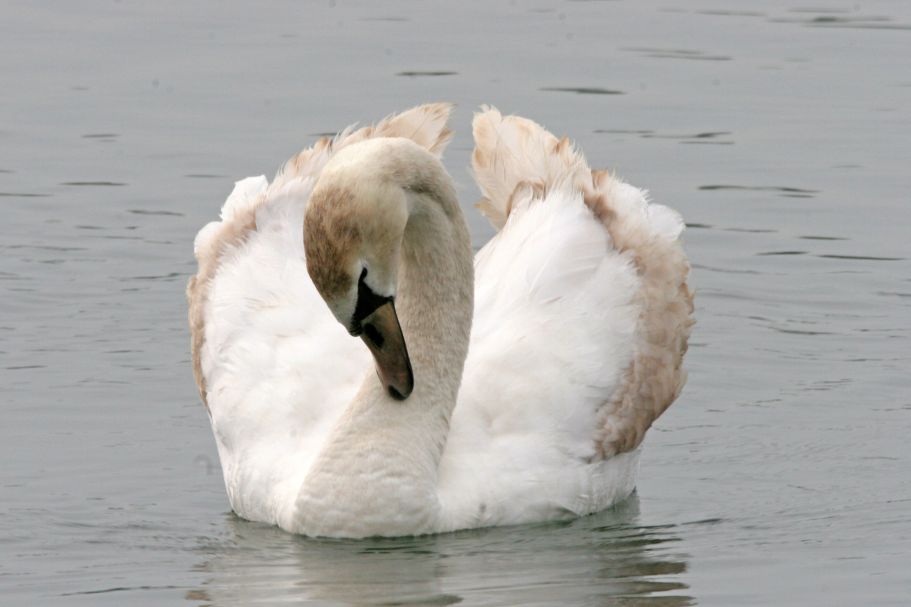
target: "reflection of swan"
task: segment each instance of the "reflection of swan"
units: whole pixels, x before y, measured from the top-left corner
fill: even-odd
[[[221,220],[202,228],[194,245],[201,269],[189,286],[194,363],[201,393],[209,408],[232,508],[242,517],[276,524],[295,533],[339,536],[400,535],[543,520],[595,512],[628,495],[634,487],[640,442],[649,425],[674,399],[683,384],[682,359],[693,311],[686,284],[687,262],[677,240],[683,224],[675,211],[646,202],[642,192],[602,172],[592,172],[566,140],[559,141],[534,123],[488,110],[476,116],[474,170],[485,196],[480,206],[500,231],[476,257],[473,274],[469,235],[448,176],[437,158],[448,138],[446,105],[429,105],[317,144],[292,159],[270,185],[261,177],[240,182],[223,207]],[[364,376],[367,351],[343,331],[362,335],[378,371]]]
[[[192,568],[204,578],[186,596],[213,605],[237,605],[295,603],[326,605],[526,605],[574,605],[591,604],[672,607],[694,604],[688,595],[687,555],[682,554],[681,543],[701,531],[691,526],[646,525],[639,515],[636,495],[605,512],[566,523],[549,523],[518,528],[473,530],[441,535],[404,538],[377,538],[355,541],[300,538],[229,515],[218,539],[205,540],[199,550],[202,562]]]

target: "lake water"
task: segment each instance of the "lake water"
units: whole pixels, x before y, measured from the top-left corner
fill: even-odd
[[[911,346],[911,267],[908,232],[911,221],[911,4],[899,1],[649,2],[262,2],[246,7],[214,2],[9,2],[0,9],[0,316],[0,605],[243,605],[294,602],[333,605],[906,605],[911,601]],[[468,210],[478,194],[468,173],[471,112],[483,102],[530,117],[578,141],[593,164],[608,167],[685,215],[698,319],[687,360],[690,384],[647,436],[637,497],[610,512],[568,523],[474,531],[435,537],[357,542],[313,541],[240,520],[229,513],[208,421],[191,378],[183,290],[194,269],[192,238],[215,215],[236,178],[267,173],[320,134],[430,100],[454,100],[456,134],[445,159]],[[474,209],[467,211],[477,246],[493,233]]]

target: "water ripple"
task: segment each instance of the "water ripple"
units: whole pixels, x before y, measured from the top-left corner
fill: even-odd
[[[429,77],[450,76],[459,74],[455,71],[437,70],[413,70],[409,71],[402,71],[395,74],[396,76],[407,77]]]
[[[592,132],[599,134],[628,134],[637,135],[644,139],[665,139],[676,140],[680,143],[687,144],[733,145],[734,141],[721,138],[732,135],[731,131],[705,131],[688,134],[674,134],[656,133],[655,131],[646,129],[596,129]]]
[[[819,190],[801,188],[786,186],[751,186],[728,184],[711,184],[707,185],[702,185],[697,188],[701,191],[722,191],[726,190],[733,191],[767,191],[776,192],[784,194],[794,194],[811,195],[819,193]]]
[[[132,214],[142,215],[163,216],[174,216],[183,217],[185,214],[179,212],[163,210],[154,210],[136,209],[132,209],[127,211]]]
[[[28,198],[39,198],[52,196],[49,194],[38,193],[20,192],[0,192],[0,197]]]
[[[677,59],[703,61],[729,61],[733,58],[729,56],[708,54],[699,50],[650,47],[621,47],[621,50],[634,52],[650,58],[669,59]]]
[[[66,593],[62,593],[58,596],[74,596],[87,595],[104,594],[118,592],[143,590],[141,591],[152,590],[160,590],[183,589],[179,586],[169,585],[141,585],[139,586],[131,586],[113,587],[101,589],[80,591]]]
[[[831,259],[850,260],[884,261],[900,261],[905,260],[905,258],[897,257],[885,257],[875,256],[853,255],[828,254],[821,254],[816,257]]]
[[[565,92],[583,95],[625,95],[623,91],[598,87],[543,87],[538,90],[550,92]]]

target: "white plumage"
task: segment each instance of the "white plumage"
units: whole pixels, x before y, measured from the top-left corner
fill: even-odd
[[[403,444],[377,458],[371,433],[385,433],[383,416],[345,432],[346,410],[361,386],[375,380],[370,354],[332,315],[308,275],[302,236],[305,208],[322,170],[338,151],[376,137],[406,137],[437,157],[450,136],[444,126],[450,107],[436,103],[414,109],[360,131],[347,130],[333,141],[323,140],[291,160],[270,186],[263,176],[239,181],[222,209],[221,220],[202,228],[194,245],[201,269],[188,288],[195,371],[210,415],[231,507],[243,518],[272,523],[293,532],[340,536],[393,535],[538,521],[596,512],[629,495],[635,486],[640,442],[647,428],[677,396],[685,378],[680,366],[692,320],[686,260],[677,239],[684,225],[674,210],[647,202],[644,193],[604,173],[592,173],[580,154],[533,123],[488,109],[476,116],[474,170],[485,197],[479,207],[500,230],[475,258],[474,315],[457,404],[446,411],[445,445],[434,469],[417,471],[430,489],[415,497],[404,470],[419,460],[420,444]],[[308,496],[308,479],[344,433],[352,458],[335,459],[330,480],[322,479],[318,497]],[[393,508],[388,492],[401,491],[408,506]],[[365,479],[378,479],[376,496]],[[376,504],[352,506],[358,499]],[[416,367],[415,385],[423,380]]]

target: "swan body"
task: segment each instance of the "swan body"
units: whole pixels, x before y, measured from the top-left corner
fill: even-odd
[[[472,260],[468,231],[450,181],[438,158],[450,135],[445,126],[450,106],[432,103],[323,141],[290,160],[270,184],[263,176],[239,181],[222,208],[221,218],[199,231],[194,246],[200,269],[188,287],[194,372],[211,420],[231,507],[243,518],[276,524],[290,532],[334,537],[394,536],[547,520],[598,512],[630,494],[635,487],[640,446],[645,431],[677,396],[686,378],[681,365],[692,320],[692,299],[686,284],[688,266],[678,239],[683,227],[680,216],[666,207],[648,203],[643,192],[603,172],[591,172],[580,153],[533,122],[487,109],[476,116],[473,168],[485,198],[478,206],[500,231]],[[405,344],[388,356],[350,336],[375,310],[390,313],[402,327],[381,345],[392,349],[399,334]],[[410,362],[388,375],[389,356]],[[365,292],[374,303],[364,312]]]

